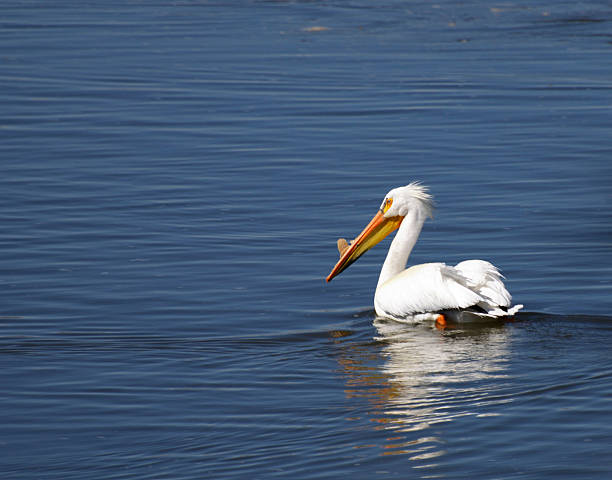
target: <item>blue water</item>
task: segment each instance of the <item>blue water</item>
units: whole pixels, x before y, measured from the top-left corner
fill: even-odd
[[[352,0],[344,2],[191,1],[67,2],[4,2],[0,16],[0,226],[0,473],[3,479],[144,479],[393,478],[600,479],[612,475],[612,314],[612,10],[608,2],[425,2]],[[328,285],[324,280],[337,259],[336,238],[356,236],[376,211],[387,190],[417,179],[429,186],[437,205],[435,220],[427,221],[410,263],[486,258],[502,269],[515,302],[526,306],[512,321],[440,330],[427,325],[409,326],[374,318],[373,293],[388,241],[383,242]]]

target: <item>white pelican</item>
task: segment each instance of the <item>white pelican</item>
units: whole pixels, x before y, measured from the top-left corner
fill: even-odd
[[[367,251],[392,232],[399,229],[391,244],[380,274],[374,298],[376,315],[402,321],[414,321],[433,320],[444,325],[446,320],[459,321],[509,316],[516,313],[523,305],[511,306],[511,296],[503,284],[502,276],[494,265],[484,260],[466,260],[453,267],[442,263],[431,263],[416,265],[406,269],[406,264],[426,219],[432,216],[433,202],[427,188],[416,182],[392,190],[387,194],[378,212],[366,227],[350,245],[343,239],[338,240],[340,259],[327,278],[327,282],[343,271]]]

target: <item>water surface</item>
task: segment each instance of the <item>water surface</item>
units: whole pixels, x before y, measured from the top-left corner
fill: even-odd
[[[1,477],[9,479],[208,478],[603,478],[610,474],[612,362],[609,352],[612,336],[611,109],[612,11],[606,2],[529,3],[365,1],[343,2],[115,2],[87,5],[64,2],[8,2],[0,15],[0,103],[1,281],[0,346]],[[516,302],[526,309],[511,321],[442,330],[427,325],[407,326],[375,318],[371,299],[388,242],[384,242],[327,286],[323,280],[337,260],[335,238],[355,236],[373,215],[388,189],[417,179],[429,186],[437,204],[435,219],[426,223],[410,263],[485,258],[501,268]]]

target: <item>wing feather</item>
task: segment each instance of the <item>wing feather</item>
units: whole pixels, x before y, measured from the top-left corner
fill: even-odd
[[[488,304],[493,308],[498,307],[509,307],[511,304],[511,296],[505,287],[503,281],[503,277],[497,268],[490,263],[482,260],[470,260],[459,263],[454,268],[462,274],[468,281],[471,288],[473,289],[486,299]]]
[[[378,287],[375,296],[375,307],[378,315],[399,319],[424,313],[430,313],[448,310],[466,309],[477,306],[484,310],[483,316],[494,317],[512,315],[522,307],[522,304],[508,310],[511,305],[511,297],[503,283],[503,277],[496,267],[488,262],[480,260],[469,260],[459,263],[454,267],[441,263],[430,263],[410,267]]]
[[[459,271],[442,263],[431,263],[410,267],[376,289],[375,306],[377,314],[398,318],[425,312],[434,312],[449,309],[463,309],[477,304],[485,299],[474,290],[468,286],[469,282]]]

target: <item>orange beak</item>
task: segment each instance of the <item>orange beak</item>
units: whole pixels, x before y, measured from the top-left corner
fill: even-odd
[[[359,235],[343,253],[331,272],[326,279],[327,283],[347,268],[368,250],[377,244],[394,231],[398,229],[404,217],[398,216],[386,218],[382,210],[380,210]]]

